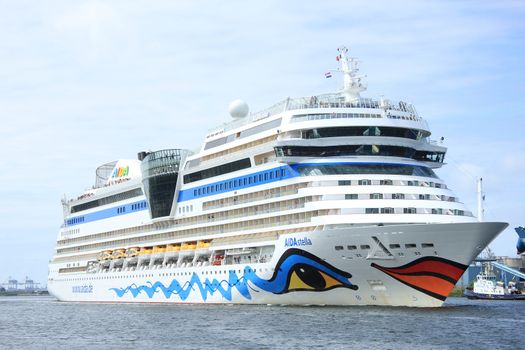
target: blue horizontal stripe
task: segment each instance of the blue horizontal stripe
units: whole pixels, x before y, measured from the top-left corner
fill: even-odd
[[[402,166],[410,166],[422,168],[429,168],[425,165],[420,165],[378,162],[335,162],[331,163],[326,162],[322,163],[299,163],[281,166],[274,168],[249,174],[242,176],[180,191],[178,197],[178,202],[182,202],[198,198],[215,195],[275,182],[300,176],[297,168],[308,166],[339,165],[344,164],[360,165],[375,164],[380,164]],[[64,222],[64,226],[68,227],[95,221],[128,214],[148,209],[147,200],[143,200],[114,207],[83,215],[79,215],[68,219]],[[133,206],[136,205],[135,210]]]
[[[148,209],[148,206],[146,200],[142,200],[136,202],[109,208],[87,214],[75,216],[65,220],[64,225],[65,227],[69,227],[77,225],[118,216],[129,214],[136,212],[141,211]]]
[[[253,173],[247,175],[236,177],[226,180],[213,183],[180,191],[178,198],[178,202],[182,202],[198,198],[206,197],[252,187],[275,182],[290,178],[297,176],[297,173],[291,167],[286,165]]]
[[[239,190],[252,187],[275,182],[300,176],[298,169],[299,167],[314,166],[337,165],[347,164],[356,165],[382,164],[387,165],[406,166],[410,166],[427,168],[428,166],[424,165],[402,164],[396,163],[374,162],[334,162],[332,163],[299,163],[282,166],[237,177],[222,181],[210,183],[205,185],[184,190],[180,190],[178,197],[178,202],[182,202],[186,201]],[[269,174],[273,174],[271,178]],[[276,177],[276,170],[278,175]]]

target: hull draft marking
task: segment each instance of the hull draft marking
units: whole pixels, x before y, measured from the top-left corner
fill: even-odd
[[[437,257],[423,257],[399,267],[385,267],[372,263],[371,266],[380,270],[395,279],[421,292],[443,301],[446,299],[456,283],[462,275],[468,266],[449,260]]]
[[[319,292],[341,287],[355,290],[359,287],[349,282],[352,274],[338,269],[312,254],[300,249],[293,248],[287,250],[281,257],[276,266],[272,277],[268,280],[258,277],[254,269],[249,266],[245,266],[242,277],[238,277],[234,269],[229,271],[228,279],[219,280],[215,279],[210,281],[207,277],[203,283],[197,273],[193,273],[191,279],[182,285],[174,278],[168,286],[158,281],[153,283],[148,281],[146,285],[139,285],[133,284],[124,288],[109,288],[120,298],[127,294],[131,294],[134,298],[143,293],[151,299],[157,293],[162,293],[166,299],[177,294],[182,301],[186,300],[194,289],[199,291],[203,301],[206,301],[209,295],[214,295],[217,291],[226,300],[231,301],[234,287],[245,299],[251,299],[250,290],[258,292],[252,285],[263,291],[279,294],[283,294],[296,291],[304,291]]]

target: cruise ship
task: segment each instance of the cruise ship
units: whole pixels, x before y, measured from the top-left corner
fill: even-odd
[[[381,305],[427,307],[441,306],[469,264],[508,224],[501,222],[479,222],[435,171],[444,165],[446,149],[441,141],[431,141],[429,127],[411,103],[361,97],[366,87],[356,59],[349,56],[346,48],[340,47],[336,59],[341,67],[325,75],[342,75],[343,87],[339,92],[298,98],[288,98],[262,111],[251,113],[246,102],[236,100],[230,104],[231,120],[208,133],[199,151],[172,149],[138,153],[137,159],[114,161],[97,167],[94,186],[77,197],[62,200],[64,219],[49,266],[48,291],[60,301],[134,303],[222,303],[298,305]]]

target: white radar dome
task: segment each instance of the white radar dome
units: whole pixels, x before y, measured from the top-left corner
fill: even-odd
[[[238,119],[243,118],[247,116],[249,111],[249,107],[247,103],[242,100],[238,99],[233,101],[232,101],[229,106],[229,112],[231,116],[235,119]]]

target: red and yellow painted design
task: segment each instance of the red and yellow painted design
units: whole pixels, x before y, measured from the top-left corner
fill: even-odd
[[[441,300],[445,300],[453,288],[468,266],[449,260],[437,257],[423,257],[400,267],[385,267],[372,263],[371,266],[380,270],[395,279],[421,292]]]

